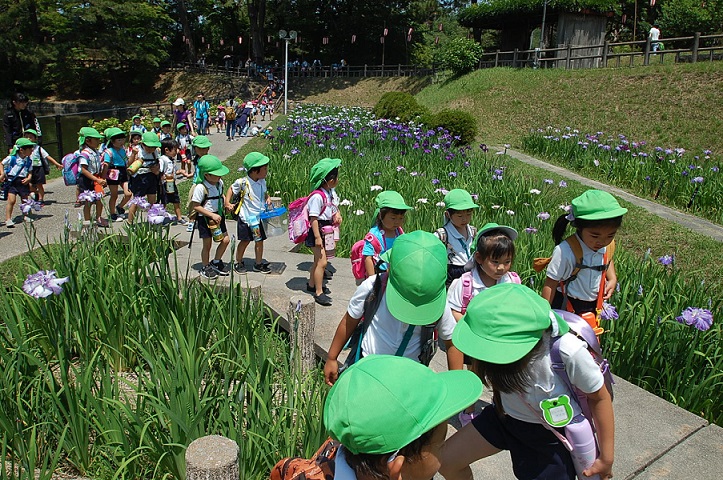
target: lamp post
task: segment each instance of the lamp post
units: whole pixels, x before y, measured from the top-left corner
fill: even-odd
[[[279,37],[285,41],[285,54],[284,77],[284,115],[288,114],[287,113],[288,99],[288,55],[289,41],[297,39],[297,32],[293,30],[287,33],[285,30],[279,30]]]

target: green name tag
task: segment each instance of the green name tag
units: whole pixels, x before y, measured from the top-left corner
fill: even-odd
[[[566,395],[562,395],[556,398],[547,399],[540,402],[540,407],[543,413],[543,418],[550,426],[558,428],[566,426],[572,421],[573,415],[573,409],[570,403],[570,398]]]

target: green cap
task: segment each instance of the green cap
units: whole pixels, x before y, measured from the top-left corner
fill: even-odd
[[[79,132],[78,145],[81,146],[85,144],[86,138],[92,138],[103,139],[103,137],[95,128],[89,127],[82,127]]]
[[[111,139],[114,137],[125,136],[126,132],[125,132],[119,128],[115,127],[113,127],[106,129],[105,134],[105,135],[107,139]]]
[[[208,140],[207,136],[199,135],[192,140],[192,146],[196,147],[205,148],[210,148],[213,144]]]
[[[269,163],[270,159],[266,156],[259,152],[251,152],[245,156],[243,160],[243,165],[247,171],[251,169],[256,167],[260,167]]]
[[[142,132],[137,130],[131,130],[129,133],[129,137],[138,136],[142,136]]]
[[[223,165],[220,159],[212,155],[204,155],[199,159],[197,167],[199,170],[199,174],[194,183],[202,183],[204,180],[204,175],[209,174],[221,176],[225,175],[230,172],[227,167]]]
[[[554,320],[553,335],[561,335],[568,332],[569,326],[565,321],[551,310],[549,303],[534,291],[523,285],[510,283],[503,283],[483,290],[470,301],[465,314],[455,327],[452,339],[455,346],[464,353],[474,358],[496,364],[510,364],[522,358],[533,349],[540,339],[544,331],[550,327]]]
[[[182,128],[187,128],[187,126],[186,124],[181,122],[176,125],[176,129],[180,130]]]
[[[161,147],[161,143],[158,137],[155,133],[149,131],[142,134],[141,143],[146,146],[158,148]]]
[[[33,147],[37,145],[36,143],[26,138],[22,138],[17,139],[15,143],[15,147],[18,148],[22,148]]]
[[[133,120],[137,119],[141,119],[141,116],[138,114],[137,114],[133,116],[132,119]]]
[[[311,168],[310,177],[310,185],[312,190],[318,189],[321,185],[326,177],[333,169],[337,168],[342,164],[340,159],[325,158],[320,160]]]
[[[585,220],[603,220],[618,217],[624,215],[628,210],[620,206],[618,202],[612,195],[607,192],[599,190],[589,190],[571,201],[573,217]]]
[[[502,225],[492,222],[486,224],[479,230],[475,240],[477,240],[480,236],[486,236],[497,231],[504,234],[514,241],[518,237],[518,232],[513,228],[508,226]],[[474,242],[476,246],[476,241]]]
[[[447,251],[443,243],[431,233],[420,230],[398,236],[392,248],[384,253],[381,258],[388,263],[389,278],[386,293],[386,304],[389,311],[398,321],[413,325],[428,325],[440,319],[446,305]]]
[[[26,129],[23,133],[25,134],[30,133],[36,136],[37,137],[39,136],[37,131],[34,129]]]
[[[158,117],[155,117],[152,121],[152,123],[160,123],[161,121],[162,120]]]
[[[172,123],[168,121],[164,121],[162,122],[161,123],[161,127],[170,126],[172,126]]]
[[[461,210],[478,209],[479,207],[473,200],[470,194],[465,189],[453,189],[446,194],[444,198],[445,207],[448,209]]]
[[[390,208],[400,210],[409,210],[414,208],[407,205],[404,199],[398,192],[389,190],[378,193],[375,200],[378,209],[385,208]]]
[[[388,355],[371,355],[360,360],[341,375],[328,394],[323,412],[324,424],[330,435],[353,454],[384,454],[394,452],[408,445],[458,412],[473,404],[480,396],[483,390],[482,382],[474,373],[464,370],[456,370],[437,373],[425,366],[408,358]],[[382,408],[369,408],[377,404]]]

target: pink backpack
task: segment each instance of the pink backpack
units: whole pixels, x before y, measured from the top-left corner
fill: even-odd
[[[462,298],[461,313],[464,314],[469,303],[473,297],[472,286],[473,280],[472,273],[473,272],[469,271],[461,275],[460,280],[462,283]],[[519,275],[515,272],[510,271],[508,274],[511,279],[511,283],[522,284]]]
[[[312,195],[319,193],[322,197],[324,205],[320,213],[324,211],[328,205],[327,201],[327,197],[323,190],[318,189],[313,191],[306,197],[302,197],[295,200],[289,205],[288,210],[289,215],[288,232],[290,241],[296,244],[302,243],[306,240],[310,226],[308,210],[307,204]]]
[[[366,268],[365,267],[363,251],[366,241],[369,241],[374,249],[374,257],[375,265],[378,260],[382,250],[382,246],[375,234],[369,233],[368,232],[364,239],[358,241],[352,246],[350,255],[352,272],[354,277],[359,280],[367,278]],[[402,235],[404,232],[401,227],[397,229],[397,236]]]

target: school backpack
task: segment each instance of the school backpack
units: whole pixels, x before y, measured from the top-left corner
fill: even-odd
[[[367,233],[363,239],[354,243],[351,249],[350,256],[352,273],[355,278],[360,280],[367,278],[363,252],[366,240],[370,242],[374,250],[375,265],[378,261],[382,248],[382,246],[377,237],[371,233]],[[397,236],[405,233],[401,227],[397,229]]]
[[[62,171],[64,182],[66,186],[72,186],[77,185],[77,182],[79,174],[80,164],[79,164],[81,156],[89,160],[88,156],[79,150],[65,155],[62,160]]]
[[[447,254],[450,259],[454,255],[452,251],[450,251],[451,248],[448,239],[446,228],[440,227],[435,231],[435,235],[443,242],[447,250]],[[471,225],[469,225],[472,240],[473,242],[475,238],[477,233],[477,228]]]
[[[473,280],[473,275],[472,271],[468,271],[463,273],[459,280],[462,284],[462,298],[461,313],[464,314],[468,305],[473,297],[473,290],[472,286]],[[509,271],[508,274],[509,275],[512,283],[521,284],[521,280],[519,276],[516,272]]]
[[[323,206],[320,215],[327,208],[327,196],[323,190],[318,189],[311,192],[308,196],[299,198],[290,203],[288,209],[289,215],[288,232],[290,241],[296,244],[303,243],[306,239],[310,226],[308,210],[308,201],[312,195],[318,193],[322,196],[323,202]]]
[[[270,480],[333,480],[335,473],[335,460],[338,450],[341,445],[335,440],[328,438],[310,459],[306,459],[298,457],[288,457],[281,460],[272,468],[270,475]]]

